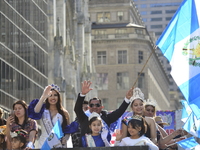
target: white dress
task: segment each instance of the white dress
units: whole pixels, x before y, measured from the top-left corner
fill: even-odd
[[[127,137],[123,138],[121,142],[120,141],[116,141],[114,145],[115,146],[132,146],[145,145],[149,146],[149,150],[159,150],[159,148],[148,138],[144,136],[139,137],[141,138],[136,139],[132,139],[129,137]]]
[[[42,119],[40,119],[41,131],[41,135],[38,141],[38,148],[41,148],[47,138],[49,134],[47,132],[46,125],[45,127],[44,121],[45,119],[49,119],[50,118],[45,118],[45,115],[42,115]],[[63,119],[63,118],[61,114],[57,113],[52,119],[51,122],[53,127],[55,125],[58,120],[59,120],[62,125]],[[50,110],[44,110],[48,112]],[[49,113],[50,115],[50,112]]]

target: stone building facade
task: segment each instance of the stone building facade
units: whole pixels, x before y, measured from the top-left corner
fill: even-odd
[[[144,25],[138,12],[134,4],[131,0],[109,0],[111,1],[103,0],[100,1],[94,0],[90,2],[89,9],[92,26],[92,51],[97,74],[97,81],[99,98],[103,99],[105,109],[110,110],[114,110],[120,105],[124,98],[127,90],[134,86],[139,87],[144,92],[145,98],[153,99],[157,101],[157,109],[161,110],[175,109],[176,106],[170,106],[169,87],[169,80],[157,56],[154,52],[154,44]],[[140,74],[142,68],[144,68],[143,72]]]
[[[67,0],[69,1],[61,0],[48,0],[48,11],[49,21],[48,25],[49,27],[48,31],[49,43],[49,61],[48,66],[49,70],[48,75],[48,84],[54,83],[61,87],[61,90],[63,102],[63,106],[69,111],[71,118],[76,118],[73,110],[77,95],[81,90],[81,82],[85,80],[91,80],[95,86],[95,68],[93,64],[91,48],[91,24],[89,19],[88,6],[88,0]],[[94,86],[92,91],[87,95],[90,97],[97,96],[97,91]]]

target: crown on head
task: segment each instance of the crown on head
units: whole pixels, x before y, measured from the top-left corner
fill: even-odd
[[[133,95],[130,100],[132,101],[130,102],[132,102],[137,99],[142,99],[140,100],[144,101],[144,95],[140,89],[140,88],[137,87],[133,89]]]
[[[150,105],[156,107],[157,103],[155,100],[151,99],[147,99],[146,101],[145,99],[145,105]]]
[[[88,120],[90,121],[93,117],[97,117],[100,118],[100,115],[98,113],[94,112],[91,112],[93,113],[89,116]]]
[[[132,119],[133,119],[137,120],[142,121],[142,117],[138,115],[134,115],[133,117],[132,115]]]
[[[19,136],[26,137],[27,133],[25,130],[15,130],[14,132],[10,132],[10,134],[12,138],[15,137]]]
[[[60,91],[60,87],[59,86],[55,84],[51,84],[52,88],[53,89],[58,91],[59,93]]]

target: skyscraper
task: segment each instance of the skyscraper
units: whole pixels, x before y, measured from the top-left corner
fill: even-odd
[[[15,100],[24,100],[28,103],[35,98],[39,98],[44,88],[47,84],[47,68],[48,56],[47,49],[48,51],[47,28],[47,0],[35,1],[19,0],[15,1],[11,0],[1,0],[0,3],[0,102],[1,106],[5,111],[9,111],[12,105]]]
[[[155,36],[158,38],[169,22],[179,6],[181,5],[182,0],[164,0],[160,1],[154,0],[133,0],[137,7],[147,28],[148,31],[152,31],[155,32]]]

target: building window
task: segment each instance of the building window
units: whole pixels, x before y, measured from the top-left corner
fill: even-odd
[[[143,73],[140,74],[139,72],[138,75],[139,77],[138,77],[138,86],[139,88],[144,88],[144,85],[145,83],[144,83],[145,74]],[[140,75],[140,76],[139,75]]]
[[[150,7],[169,7],[176,6],[180,6],[181,3],[153,3],[155,4],[150,4]]]
[[[159,36],[163,33],[161,32],[155,32],[156,37],[157,36]]]
[[[142,18],[143,22],[147,22],[147,18]]]
[[[162,28],[162,25],[151,25],[151,29]]]
[[[97,76],[97,82],[98,90],[107,90],[108,88],[108,73],[98,73]]]
[[[128,89],[129,87],[129,81],[128,72],[118,72],[117,75],[117,89]]]
[[[143,62],[143,51],[138,51],[138,62],[141,63]]]
[[[173,14],[177,11],[175,10],[166,10],[165,13],[168,14]]]
[[[162,14],[162,11],[151,11],[151,14]]]
[[[128,37],[127,30],[125,29],[116,29],[115,31],[116,33],[115,38],[119,38]]]
[[[110,22],[110,12],[100,12],[102,13],[97,13],[97,21],[100,22]]]
[[[166,17],[165,19],[166,21],[170,21],[172,17]]]
[[[107,34],[106,30],[95,30],[95,33],[94,38],[97,39],[101,39],[109,37],[107,35]]]
[[[148,13],[146,11],[142,11],[141,14],[142,15],[146,15]]]
[[[143,34],[143,30],[141,29],[135,29],[136,33],[139,34]]]
[[[123,19],[123,12],[118,12],[117,14],[119,22],[120,21],[124,20]]]
[[[101,98],[104,108],[104,110],[108,110],[109,106],[108,105],[108,99],[106,98]]]
[[[151,21],[162,21],[162,18],[151,18]]]
[[[97,64],[100,64],[98,65],[102,64],[106,64],[106,51],[101,51],[97,52]]]
[[[127,64],[127,51],[125,50],[119,50],[118,53],[118,64]]]
[[[141,8],[147,8],[147,5],[146,4],[142,4],[141,6],[140,4]]]

